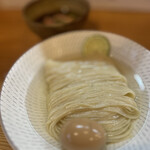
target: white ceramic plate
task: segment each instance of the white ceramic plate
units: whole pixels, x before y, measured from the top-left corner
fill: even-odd
[[[150,85],[150,52],[143,47],[136,43],[128,39],[121,36],[110,33],[101,32],[95,31],[77,31],[75,32],[65,33],[48,39],[41,43],[33,47],[22,56],[13,66],[9,72],[4,82],[1,94],[1,110],[1,123],[6,136],[11,145],[14,149],[23,150],[59,150],[59,144],[52,139],[48,134],[45,129],[45,123],[47,114],[46,109],[46,88],[43,75],[43,66],[47,58],[57,59],[63,57],[72,55],[81,54],[81,50],[84,39],[87,37],[94,34],[101,34],[105,36],[110,40],[111,46],[111,56],[117,59],[125,65],[121,66],[120,69],[124,75],[128,78],[129,86],[135,91],[137,96],[136,101],[141,112],[141,116],[139,120],[135,122],[133,133],[133,138],[127,140],[120,143],[114,144],[107,146],[108,150],[150,150],[150,113],[149,109],[150,107],[149,103]]]

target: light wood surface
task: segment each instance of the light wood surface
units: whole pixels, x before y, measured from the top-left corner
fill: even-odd
[[[36,35],[29,30],[24,21],[22,16],[21,11],[0,11],[0,88],[1,88],[3,80],[10,68],[17,59],[26,51],[31,47],[37,43],[41,41],[41,39]],[[114,12],[91,11],[88,21],[84,28],[87,29],[94,29],[99,30],[116,33],[127,37],[139,43],[148,49],[150,49],[150,13],[142,13]],[[10,150],[12,149],[5,138],[0,125],[0,150]]]

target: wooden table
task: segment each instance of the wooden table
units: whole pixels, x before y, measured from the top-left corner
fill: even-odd
[[[6,75],[10,68],[17,59],[26,51],[41,40],[40,38],[29,30],[24,21],[22,16],[21,11],[0,11],[0,88]],[[94,29],[111,32],[115,33],[120,34],[134,40],[144,46],[148,49],[150,49],[150,13],[144,13],[114,12],[91,11],[88,21],[84,28],[87,29]],[[0,150],[10,150],[12,149],[5,138],[0,125]]]

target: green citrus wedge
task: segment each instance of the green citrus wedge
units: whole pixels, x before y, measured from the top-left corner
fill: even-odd
[[[83,45],[83,49],[82,52],[84,56],[94,56],[101,55],[108,56],[110,51],[110,45],[109,40],[105,37],[101,35],[94,35],[89,37],[85,40],[85,41]]]

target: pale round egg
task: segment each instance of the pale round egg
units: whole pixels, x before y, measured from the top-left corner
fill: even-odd
[[[104,150],[106,145],[106,133],[101,125],[95,121],[89,120],[91,119],[85,119],[82,118],[78,119],[73,119],[67,122],[63,127],[61,133],[61,141],[62,147],[66,150]]]

